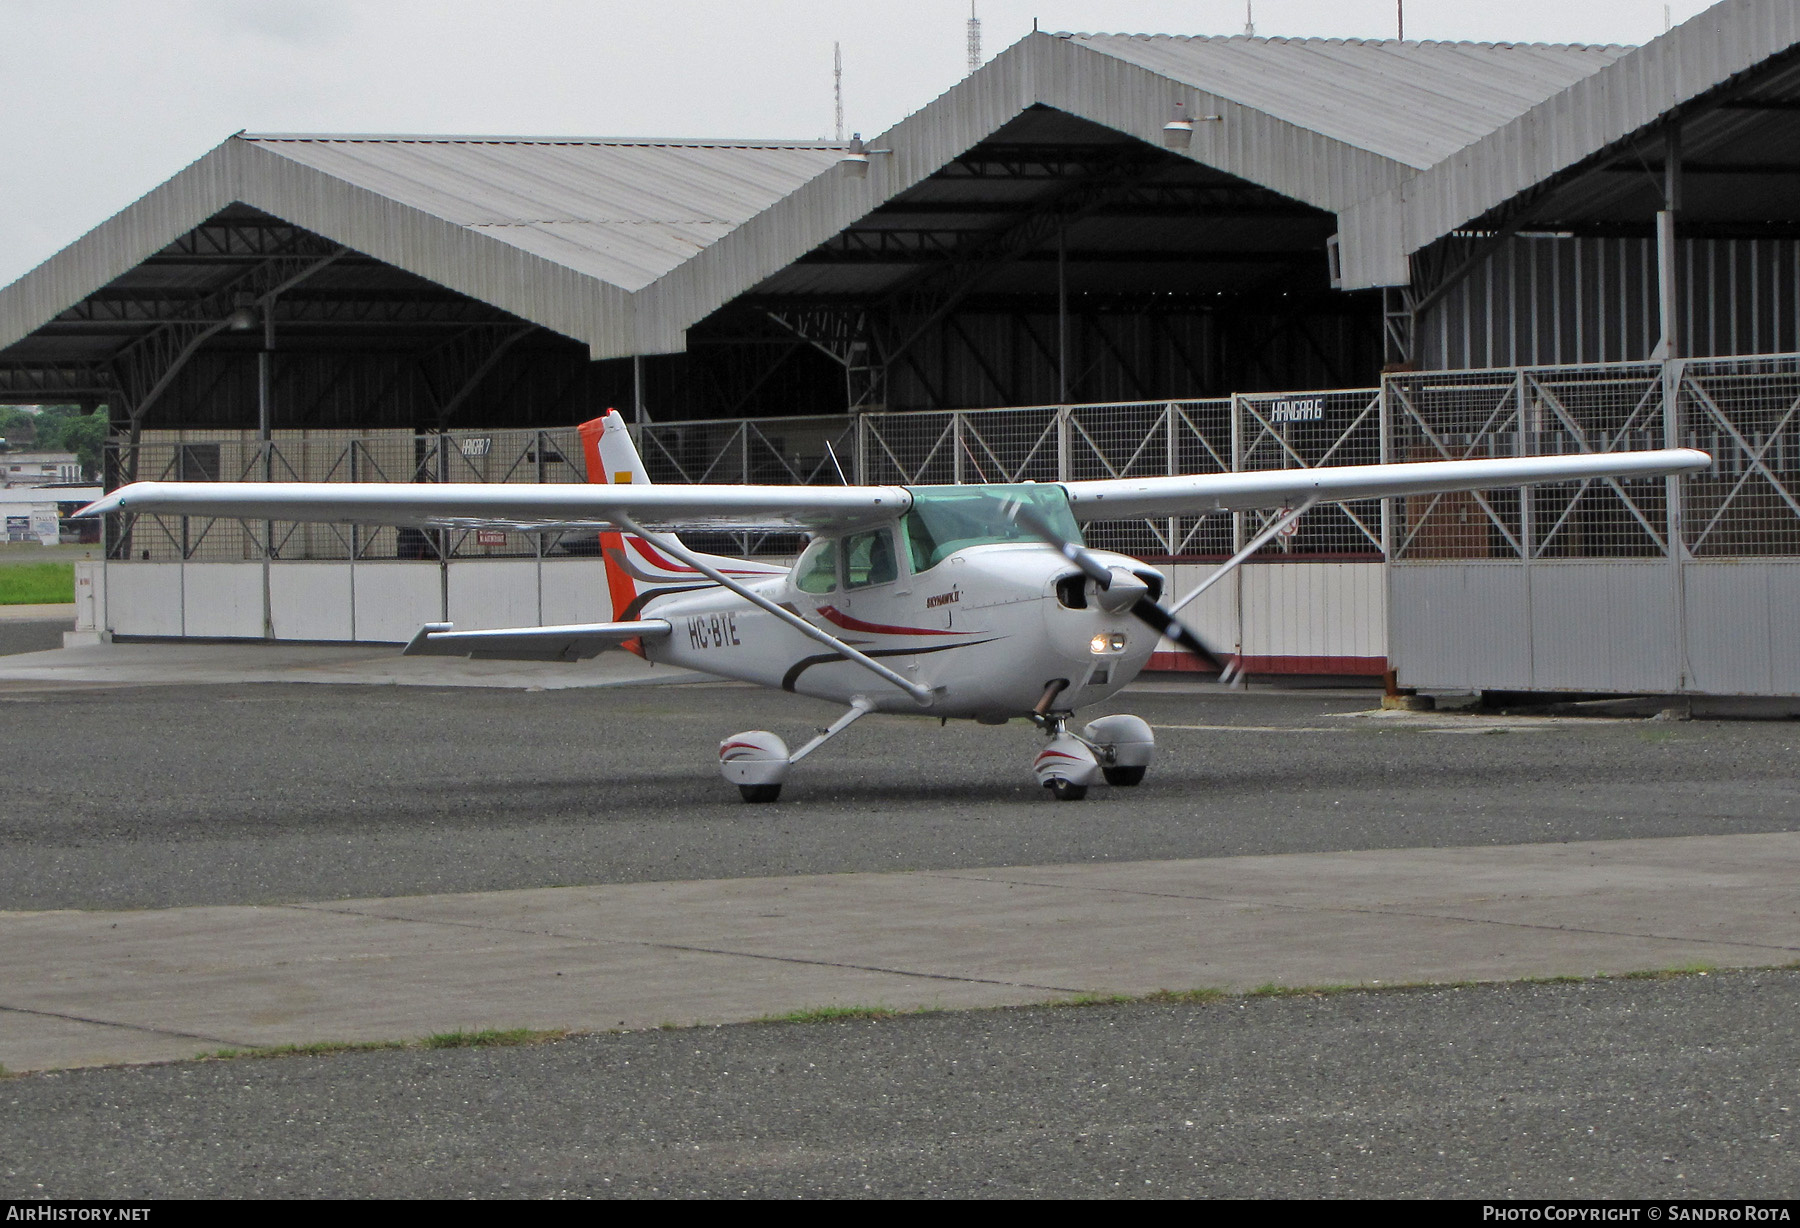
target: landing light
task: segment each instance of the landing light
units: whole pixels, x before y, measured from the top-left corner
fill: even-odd
[[[1095,655],[1110,655],[1124,652],[1128,638],[1124,632],[1114,632],[1097,634],[1090,640],[1090,652]]]

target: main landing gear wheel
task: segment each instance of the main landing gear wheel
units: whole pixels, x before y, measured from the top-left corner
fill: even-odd
[[[742,797],[746,803],[758,804],[775,802],[780,798],[781,784],[743,784],[738,786]]]
[[[1141,783],[1146,773],[1146,765],[1124,766],[1104,767],[1102,771],[1106,782],[1113,786],[1135,786]]]
[[[1055,800],[1065,802],[1072,802],[1084,800],[1088,791],[1088,786],[1081,784],[1076,784],[1064,779],[1056,778],[1047,782],[1046,786],[1050,789]]]

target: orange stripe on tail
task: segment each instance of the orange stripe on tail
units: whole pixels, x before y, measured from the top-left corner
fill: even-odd
[[[611,604],[611,617],[618,619],[638,595],[637,581],[618,563],[624,552],[624,534],[617,530],[606,530],[598,534],[599,542]],[[607,417],[617,417],[610,409],[607,416],[579,424],[578,429],[581,440],[589,483],[612,484],[600,455],[600,441],[607,429]],[[642,641],[634,638],[620,642],[622,649],[644,657]],[[627,482],[631,475],[621,475]]]

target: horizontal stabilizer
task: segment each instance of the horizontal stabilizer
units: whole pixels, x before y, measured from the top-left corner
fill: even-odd
[[[653,619],[634,621],[483,630],[457,632],[451,623],[426,623],[407,645],[403,655],[466,656],[475,659],[551,661],[577,661],[595,656],[606,648],[618,646],[631,639],[659,639],[669,636],[672,626],[667,620]]]

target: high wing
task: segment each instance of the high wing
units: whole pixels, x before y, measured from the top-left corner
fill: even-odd
[[[373,524],[418,528],[594,529],[617,526],[619,516],[653,529],[779,529],[837,531],[884,522],[906,512],[912,496],[902,487],[821,487],[718,485],[659,486],[655,485],[376,483],[140,482],[120,488],[79,512],[83,517],[119,512],[267,520]]]
[[[905,488],[892,486],[602,485],[140,482],[119,489],[79,512],[83,517],[119,512],[445,528],[586,529],[620,526],[620,517],[653,529],[785,529],[836,532],[889,521],[911,508],[912,496]],[[1326,502],[1495,488],[1545,482],[1654,477],[1702,470],[1712,463],[1704,451],[1669,450],[1331,467],[1064,482],[1077,520],[1290,507],[1309,500]]]
[[[1295,506],[1307,501],[1328,502],[1494,488],[1549,482],[1657,477],[1702,470],[1711,465],[1710,455],[1690,448],[1572,455],[1308,468],[1199,475],[1076,481],[1065,483],[1076,518],[1080,521],[1214,511],[1237,511]]]

